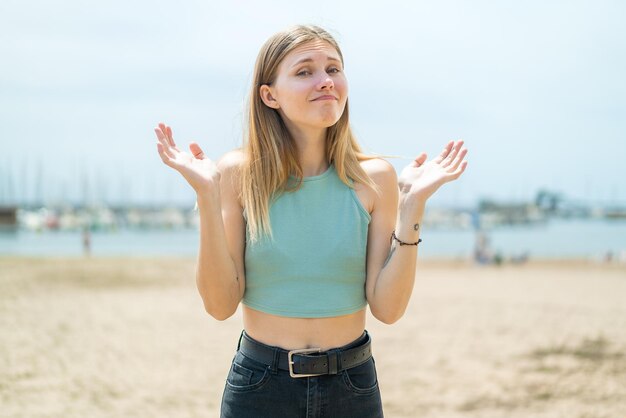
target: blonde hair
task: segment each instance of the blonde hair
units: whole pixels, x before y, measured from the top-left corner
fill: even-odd
[[[329,33],[320,27],[312,25],[297,25],[277,33],[268,39],[262,47],[256,59],[251,89],[248,98],[243,150],[245,157],[241,167],[241,198],[246,216],[250,242],[256,242],[263,233],[273,239],[269,213],[270,201],[280,193],[296,191],[302,187],[303,172],[297,160],[297,152],[295,144],[278,111],[265,105],[260,96],[260,87],[265,84],[271,84],[276,79],[278,67],[289,52],[306,43],[319,40],[325,41],[335,48],[343,64],[343,56],[337,43]],[[354,188],[349,179],[367,185],[379,193],[379,188],[361,167],[359,162],[379,157],[363,154],[350,128],[348,102],[346,101],[344,112],[336,123],[327,129],[326,140],[326,159],[329,164],[334,162],[335,169],[340,179],[349,187]],[[297,178],[296,184],[290,186],[288,181],[290,174]]]

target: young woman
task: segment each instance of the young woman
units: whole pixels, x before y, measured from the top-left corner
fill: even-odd
[[[403,170],[399,178],[390,162],[363,154],[349,126],[348,87],[341,50],[331,35],[318,26],[295,26],[271,36],[260,50],[255,66],[244,146],[225,154],[215,165],[195,142],[189,143],[190,155],[176,147],[170,127],[160,123],[156,129],[158,153],[164,163],[180,172],[196,192],[200,218],[200,244],[196,280],[206,311],[220,321],[232,316],[242,301],[243,329],[224,388],[221,417],[342,417],[383,417],[383,412],[369,333],[365,329],[366,305],[376,319],[391,325],[404,314],[413,288],[421,223],[427,199],[444,183],[457,179],[466,168],[464,141],[450,141],[438,157],[428,161],[423,152]]]

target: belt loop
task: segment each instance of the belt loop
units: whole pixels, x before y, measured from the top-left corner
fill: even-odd
[[[241,342],[242,339],[245,332],[245,330],[242,330],[242,331],[238,340],[237,349],[238,352],[240,350]]]
[[[339,354],[339,350],[335,349],[334,349],[327,351],[328,363],[328,374],[331,375],[336,375],[339,369],[338,365],[339,365],[341,356]]]
[[[270,370],[272,374],[277,374],[281,350],[280,348],[275,347],[273,350],[273,358],[272,362],[270,366]]]

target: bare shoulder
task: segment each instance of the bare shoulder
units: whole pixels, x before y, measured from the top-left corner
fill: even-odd
[[[379,157],[361,161],[360,162],[361,167],[374,182],[378,186],[381,191],[381,196],[377,195],[371,188],[359,183],[355,183],[354,188],[362,204],[371,215],[376,206],[376,202],[382,197],[386,196],[390,188],[397,188],[397,177],[394,167],[386,160]]]
[[[397,187],[397,174],[395,169],[391,163],[384,159],[379,157],[361,161],[360,164],[363,169],[374,182],[383,190],[390,187]]]
[[[230,179],[234,180],[238,178],[240,174],[240,168],[245,159],[245,155],[242,149],[234,149],[225,153],[225,154],[221,156],[217,162],[217,167],[219,171],[222,176],[222,178],[226,177]]]
[[[221,173],[231,170],[237,172],[239,168],[243,162],[245,158],[245,154],[241,148],[237,148],[227,152],[219,158],[217,162],[217,166]]]
[[[388,161],[383,158],[378,157],[374,158],[371,158],[367,160],[360,161],[361,166],[366,173],[370,175],[385,174],[383,173],[395,172],[395,170],[389,161]]]
[[[232,196],[237,198],[238,202],[241,207],[241,201],[239,200],[240,190],[240,169],[245,159],[245,155],[242,149],[238,148],[227,152],[218,159],[217,164],[217,168],[221,175],[220,182],[222,192],[225,192]]]

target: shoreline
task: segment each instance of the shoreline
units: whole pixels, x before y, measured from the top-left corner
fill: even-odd
[[[606,261],[591,257],[535,257],[523,262],[513,262],[505,259],[501,264],[490,263],[482,264],[475,262],[471,258],[449,257],[418,257],[417,264],[424,267],[451,267],[455,266],[469,268],[540,267],[603,267],[621,269],[626,269],[626,263],[618,260]],[[182,256],[172,255],[168,256],[152,255],[134,255],[130,256],[110,255],[73,256],[63,255],[22,255],[0,254],[0,262],[41,261],[67,262],[110,261],[128,262],[139,261],[164,261],[197,262],[197,256]]]

